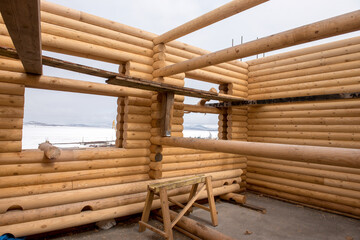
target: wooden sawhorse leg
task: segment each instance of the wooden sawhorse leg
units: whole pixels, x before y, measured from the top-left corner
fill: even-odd
[[[205,182],[206,180],[206,185],[208,200],[210,211],[212,222],[212,223],[214,227],[218,225],[218,218],[215,203],[214,198],[212,185],[211,176],[207,176]]]
[[[152,204],[154,197],[154,192],[149,189],[148,190],[145,202],[145,204],[141,220],[141,222],[147,223],[148,222],[151,209]],[[145,226],[140,224],[139,228],[139,232],[142,232],[146,230],[146,228]]]

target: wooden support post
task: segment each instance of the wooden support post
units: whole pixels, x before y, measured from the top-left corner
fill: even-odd
[[[37,74],[42,74],[42,57],[40,21],[40,0],[4,0],[0,2],[0,11],[13,42],[16,48],[18,54],[26,72]]]
[[[161,43],[166,43],[186,35],[200,29],[205,27],[241,12],[265,2],[269,0],[234,0],[230,2],[203,15],[186,23],[181,25],[176,28],[169,31],[153,39],[154,45]]]
[[[360,29],[360,10],[352,12],[307,25],[283,32],[232,47],[191,59],[158,69],[153,72],[153,77],[167,76],[202,68],[213,65],[266,52],[316,40],[338,35],[358,30]]]
[[[161,119],[162,122],[161,127],[161,136],[170,136],[171,134],[171,124],[172,112],[174,101],[174,93],[172,92],[167,92],[162,95],[162,96]]]

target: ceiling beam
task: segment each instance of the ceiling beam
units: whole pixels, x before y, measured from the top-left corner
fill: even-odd
[[[26,72],[36,74],[42,74],[42,55],[41,40],[40,17],[40,0],[0,0],[0,10],[5,23],[15,47]]]

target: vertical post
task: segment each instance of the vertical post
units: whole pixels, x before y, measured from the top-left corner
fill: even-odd
[[[170,136],[171,134],[171,124],[172,110],[174,102],[174,93],[172,92],[165,92],[167,93],[163,93],[162,102],[161,116],[162,116],[161,120],[162,124],[161,125],[161,135],[164,136]]]

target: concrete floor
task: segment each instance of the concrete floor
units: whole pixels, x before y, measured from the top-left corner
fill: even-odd
[[[274,240],[281,239],[303,240],[307,239],[336,240],[360,240],[360,220],[345,217],[312,209],[253,194],[247,193],[247,203],[261,207],[266,208],[267,213],[265,214],[229,203],[225,202],[217,202],[216,206],[219,213],[219,225],[215,229],[236,239],[259,240]],[[94,228],[93,225],[87,227],[87,229],[75,229],[70,233],[46,237],[46,239],[61,240],[87,240],[110,239],[129,239],[133,240],[148,239],[150,240],[161,239],[160,236],[148,230],[143,233],[139,233],[137,221],[141,218],[139,214],[125,221],[119,222],[116,226],[109,230],[99,230]],[[198,209],[194,209],[194,213],[189,216],[194,219],[210,227],[210,216],[208,212]],[[190,239],[177,232],[174,232],[174,237],[181,240]],[[157,221],[151,220],[151,224],[159,226]]]

